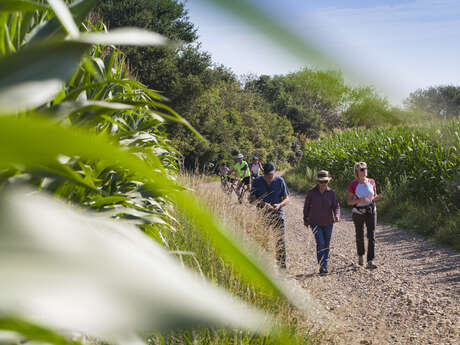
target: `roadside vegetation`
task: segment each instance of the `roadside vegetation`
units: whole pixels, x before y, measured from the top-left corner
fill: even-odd
[[[268,312],[276,317],[277,322],[284,326],[299,344],[319,344],[325,342],[328,336],[316,325],[311,320],[307,320],[302,311],[280,298],[274,298],[244,281],[231,264],[226,263],[224,259],[209,243],[209,238],[202,235],[184,215],[179,212],[173,214],[177,221],[176,231],[168,233],[167,241],[171,252],[175,254],[183,264],[193,269],[208,279],[215,285],[224,288],[248,303]],[[274,264],[271,260],[274,256],[273,250],[276,242],[275,236],[276,232],[267,221],[263,214],[254,207],[239,204],[234,196],[223,192],[217,182],[210,183],[202,176],[187,175],[180,178],[181,182],[187,187],[192,189],[207,206],[211,212],[226,224],[232,235],[245,245],[269,271],[273,270]],[[200,328],[189,331],[176,331],[152,336],[149,341],[153,344],[256,344],[279,344],[275,337],[255,335],[250,332]]]

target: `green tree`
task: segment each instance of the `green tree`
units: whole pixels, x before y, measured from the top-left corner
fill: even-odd
[[[403,115],[399,109],[391,107],[388,101],[377,94],[374,89],[368,87],[352,89],[349,95],[349,104],[342,115],[348,127],[352,127],[363,126],[368,128],[390,124],[395,125],[401,122],[401,118]]]
[[[131,47],[122,48],[126,54],[133,71],[139,80],[150,88],[161,91],[169,100],[169,104],[177,111],[182,114],[187,110],[191,102],[209,87],[219,80],[235,79],[233,74],[222,66],[213,66],[211,58],[209,54],[200,50],[200,45],[197,41],[198,37],[196,28],[190,21],[184,3],[176,0],[101,0],[97,13],[111,29],[126,26],[137,26],[157,32],[167,37],[172,41],[181,42],[181,46],[135,48]]]
[[[192,126],[198,128],[207,141],[200,141],[182,128],[178,128],[173,143],[184,156],[185,166],[192,167],[197,165],[201,167],[208,162],[217,163],[222,160],[233,162],[232,151],[239,151],[250,157],[254,155],[260,156],[261,160],[271,160],[282,164],[288,160],[293,139],[293,131],[290,122],[286,119],[277,115],[270,110],[270,106],[258,94],[242,90],[238,82],[232,81],[226,82],[222,81],[204,93],[194,101],[187,116]]]
[[[409,109],[427,112],[440,117],[446,118],[459,117],[460,115],[460,86],[454,86],[446,86],[430,87],[426,89],[419,89],[409,95],[409,97],[405,100],[405,104]]]
[[[343,108],[349,88],[345,84],[342,76],[339,72],[333,71],[318,71],[305,68],[297,72],[286,75],[271,77],[264,75],[257,79],[249,80],[245,86],[246,90],[256,91],[262,94],[265,99],[272,105],[272,110],[291,121],[294,131],[298,134],[313,138],[318,137],[322,128],[332,129],[343,125],[340,115],[340,110]]]

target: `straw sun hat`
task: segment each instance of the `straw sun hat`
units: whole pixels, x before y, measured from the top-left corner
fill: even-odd
[[[332,178],[329,172],[325,170],[321,170],[317,173],[317,177],[316,181],[319,182],[327,182],[331,180]]]

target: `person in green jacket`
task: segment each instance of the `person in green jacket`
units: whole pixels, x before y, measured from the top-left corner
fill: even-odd
[[[243,184],[248,186],[249,193],[251,191],[250,176],[250,171],[249,166],[247,162],[243,160],[244,156],[240,153],[239,153],[234,157],[237,161],[234,166],[230,173],[231,173],[235,172],[239,180],[238,184],[238,188],[240,188]]]

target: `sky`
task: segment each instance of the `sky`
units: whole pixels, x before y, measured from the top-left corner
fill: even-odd
[[[253,4],[280,23],[306,40],[315,42],[315,46],[334,60],[333,68],[341,70],[347,82],[354,86],[371,86],[395,105],[400,105],[409,94],[417,89],[441,85],[460,85],[460,0],[454,0],[360,0],[277,0],[250,0]],[[186,5],[191,22],[196,25],[202,50],[209,52],[216,63],[225,65],[238,75],[261,74],[275,75],[294,72],[305,66],[316,67],[309,61],[297,57],[240,18],[218,7],[209,0],[187,0]]]

